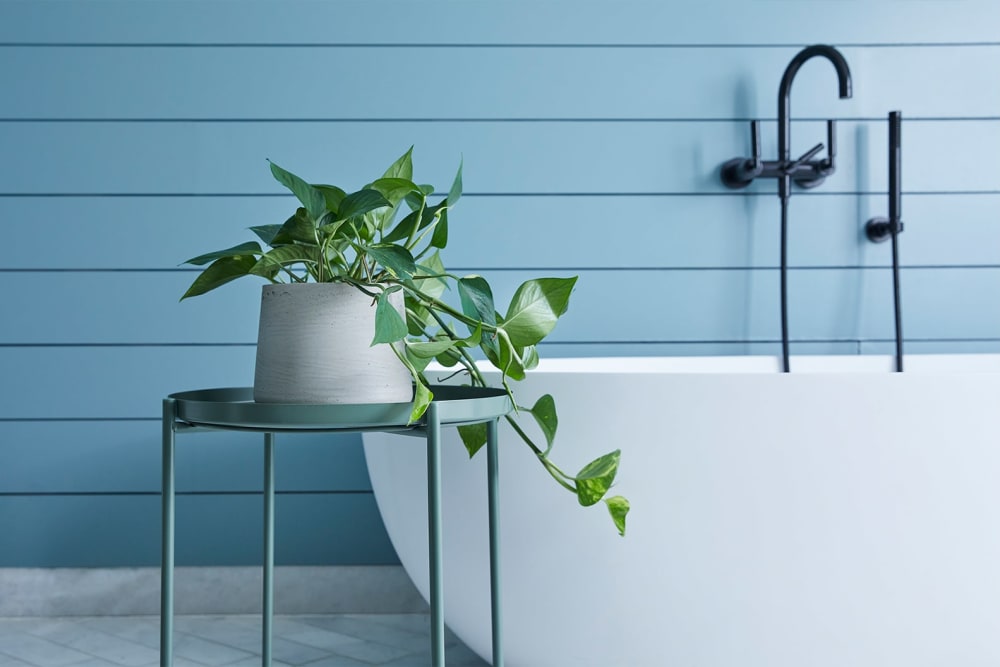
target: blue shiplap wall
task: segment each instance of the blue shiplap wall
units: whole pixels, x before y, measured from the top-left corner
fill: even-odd
[[[748,119],[764,119],[764,153],[775,155],[777,84],[788,60],[805,44],[824,42],[840,47],[854,71],[854,99],[837,100],[832,66],[810,60],[794,82],[794,154],[824,139],[823,119],[840,119],[840,168],[819,190],[794,195],[791,206],[791,329],[794,354],[887,352],[893,335],[888,248],[862,241],[863,221],[886,212],[886,112],[904,111],[904,321],[909,351],[1000,352],[1000,8],[990,2],[704,1],[696,3],[596,2],[144,2],[82,1],[0,3],[0,286],[0,566],[114,566],[158,563],[159,400],[172,390],[251,383],[259,287],[238,283],[194,301],[177,303],[194,274],[177,264],[187,257],[244,240],[246,226],[283,220],[294,203],[268,175],[267,157],[315,181],[360,186],[413,143],[419,179],[446,186],[463,156],[467,196],[454,216],[450,268],[486,273],[504,295],[530,274],[581,275],[571,310],[542,352],[549,355],[777,354],[778,204],[773,181],[734,194],[718,184],[717,165],[748,150]],[[279,562],[326,564],[395,562],[373,503],[357,438],[331,442],[311,435],[279,444]],[[223,433],[180,440],[179,564],[240,564],[257,562],[261,447],[256,438]]]

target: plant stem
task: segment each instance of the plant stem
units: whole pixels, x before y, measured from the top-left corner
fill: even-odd
[[[319,260],[317,270],[316,282],[323,282],[325,264],[326,264],[325,248],[324,244],[320,239],[317,221],[312,221],[313,232],[315,241],[319,252]]]
[[[470,326],[476,327],[481,325],[484,331],[497,332],[497,327],[469,317],[445,303],[423,292],[414,286],[411,281],[407,283],[399,283],[408,291],[422,301],[435,306],[428,310],[433,313],[435,309],[445,312],[460,321]]]
[[[515,431],[533,452],[556,482],[573,493],[577,492],[576,487],[567,480],[575,480],[575,478],[567,474],[548,459],[546,453],[539,448],[524,431],[513,417],[506,414],[505,418]],[[475,381],[485,388],[487,384],[475,361],[465,348],[457,348],[459,353],[463,358],[463,364]],[[461,340],[440,316],[435,311],[429,310],[431,314],[448,337],[453,340]],[[504,387],[509,396],[513,399],[510,387],[504,381]],[[424,337],[431,338],[424,329]]]
[[[553,478],[562,486],[571,492],[576,493],[576,487],[565,480],[575,480],[575,478],[565,473],[548,459],[545,455],[533,442],[530,438],[523,430],[513,417],[506,415],[505,419],[535,454],[542,463]]]
[[[408,249],[412,248],[411,244],[413,241],[415,235],[419,229],[426,206],[426,195],[424,195],[421,200],[421,205],[419,210],[419,214],[415,217],[413,228],[411,229],[404,246]]]
[[[469,373],[473,380],[481,386],[487,386],[485,379],[467,349],[460,347],[456,349],[462,358],[462,364]],[[428,311],[449,338],[456,341],[462,340],[446,322],[432,308]],[[424,330],[423,335],[430,340],[433,338]]]

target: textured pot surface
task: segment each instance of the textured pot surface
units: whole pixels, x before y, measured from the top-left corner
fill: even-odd
[[[370,345],[375,329],[375,300],[351,285],[336,283],[301,283],[263,286],[254,385],[254,401],[273,403],[315,403],[319,404],[408,402],[412,400],[412,377],[388,345]],[[403,297],[400,291],[390,296],[390,302],[403,315]]]

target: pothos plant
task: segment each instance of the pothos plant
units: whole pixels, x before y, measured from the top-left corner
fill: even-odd
[[[532,407],[518,406],[510,381],[519,381],[538,363],[537,345],[551,332],[566,309],[577,278],[546,277],[528,280],[517,288],[504,315],[496,310],[491,285],[480,275],[455,276],[447,271],[439,254],[449,239],[449,214],[463,193],[461,164],[448,194],[433,204],[434,187],[413,181],[412,147],[386,170],[382,177],[351,194],[333,185],[314,185],[270,162],[272,176],[295,195],[301,205],[283,224],[268,224],[249,228],[259,239],[190,259],[184,263],[206,267],[181,298],[195,297],[243,276],[257,276],[273,283],[338,282],[350,284],[374,298],[376,309],[372,345],[389,344],[412,375],[415,386],[411,421],[420,419],[433,397],[425,372],[432,359],[463,374],[472,386],[489,386],[475,359],[481,354],[500,372],[500,381],[516,408],[507,421],[557,483],[575,495],[581,505],[592,506],[603,499],[620,534],[624,535],[629,502],[621,496],[606,497],[619,467],[620,449],[598,457],[573,476],[550,460],[558,423],[554,398],[546,393]],[[460,436],[471,458],[486,442],[486,425],[459,426]],[[544,445],[536,443],[519,421],[524,414],[533,417]],[[404,294],[405,318],[389,303],[388,294],[400,291]],[[445,292],[454,287],[458,303],[445,301]],[[400,211],[408,212],[396,223]]]

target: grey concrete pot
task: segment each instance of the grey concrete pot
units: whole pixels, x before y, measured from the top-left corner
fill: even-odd
[[[270,403],[310,403],[319,404],[408,402],[412,400],[412,377],[387,344],[371,346],[375,328],[375,300],[351,285],[339,283],[295,283],[263,286],[262,293],[254,386],[254,401]],[[390,302],[403,315],[403,294],[397,291],[390,296]]]

